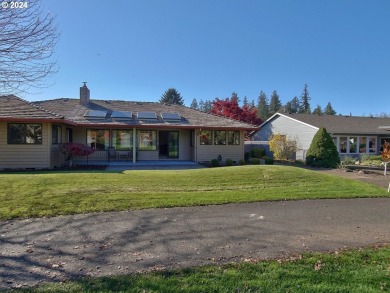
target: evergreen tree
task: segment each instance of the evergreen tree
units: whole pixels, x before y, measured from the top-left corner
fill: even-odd
[[[249,104],[248,100],[246,96],[244,96],[243,101],[243,106],[249,106]]]
[[[269,108],[268,99],[266,95],[263,91],[261,91],[258,98],[257,113],[258,117],[260,117],[264,122],[269,116]]]
[[[330,102],[329,101],[324,110],[324,114],[329,115],[336,115],[336,111],[333,108]]]
[[[317,103],[317,107],[313,110],[313,114],[322,115],[323,113],[321,106],[318,104]]]
[[[190,106],[191,109],[198,110],[199,108],[198,103],[195,97],[192,101],[192,102]]]
[[[203,111],[207,113],[211,113],[211,111],[213,107],[213,102],[210,100],[206,100],[204,104],[204,107]]]
[[[205,104],[206,103],[202,100],[204,99],[200,99],[198,107],[198,110],[204,112]]]
[[[287,102],[284,108],[284,112],[289,113],[297,113],[299,112],[300,104],[299,99],[295,96],[293,99]]]
[[[306,164],[311,166],[320,167],[332,168],[336,168],[340,161],[339,155],[336,146],[333,141],[331,137],[325,128],[320,128],[314,136],[306,155]]]
[[[306,83],[304,86],[304,89],[301,96],[300,103],[299,113],[311,113],[310,103],[309,102],[311,98],[310,98],[308,90],[308,86]]]
[[[169,88],[161,97],[159,102],[162,103],[172,104],[176,104],[183,105],[184,103],[184,101],[180,93],[174,88]]]
[[[282,108],[282,105],[280,100],[279,95],[278,95],[276,90],[274,90],[271,96],[269,107],[269,115],[271,116],[277,112],[278,110]]]

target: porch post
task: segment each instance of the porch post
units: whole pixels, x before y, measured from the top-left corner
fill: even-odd
[[[136,129],[134,126],[133,131],[133,163],[136,163],[136,156],[137,152],[136,147],[137,149],[136,140],[137,142],[136,135]]]

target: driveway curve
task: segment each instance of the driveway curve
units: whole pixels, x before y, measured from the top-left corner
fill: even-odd
[[[241,261],[249,259],[271,259],[311,251],[329,251],[373,245],[390,243],[390,198],[315,200],[250,203],[180,208],[156,209],[63,216],[53,218],[33,219],[0,222],[0,289],[35,285],[41,282],[66,280],[86,276],[102,276],[203,265],[208,264]]]

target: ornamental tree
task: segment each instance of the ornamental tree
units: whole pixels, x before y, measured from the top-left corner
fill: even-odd
[[[259,125],[262,123],[262,119],[257,116],[257,112],[256,108],[249,105],[245,105],[241,108],[238,104],[238,99],[234,97],[230,98],[232,99],[227,98],[223,100],[216,98],[213,102],[213,106],[211,112],[213,114],[226,117],[232,119],[240,121],[254,125]]]
[[[339,155],[336,146],[333,141],[330,135],[325,128],[320,128],[314,136],[306,155],[306,164],[311,166],[318,167],[332,168],[336,168],[340,161]]]
[[[387,165],[390,161],[390,144],[386,141],[384,142],[383,151],[381,151],[382,160],[384,163],[385,168],[384,171],[384,175],[386,175],[387,171]]]
[[[295,154],[297,150],[297,142],[293,140],[287,140],[286,135],[282,134],[273,134],[269,139],[269,147],[270,149],[273,153],[274,159],[279,160],[287,161],[292,160],[294,160]]]
[[[74,156],[87,156],[95,152],[95,149],[92,148],[86,145],[79,143],[66,143],[62,145],[62,148],[64,152],[69,158],[70,162],[70,166],[72,166],[72,160]]]

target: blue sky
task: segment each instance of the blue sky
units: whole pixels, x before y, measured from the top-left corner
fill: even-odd
[[[325,1],[307,0],[285,1],[265,0],[179,0],[107,1],[43,0],[44,9],[55,14],[61,35],[56,52],[60,71],[48,81],[54,84],[39,94],[24,96],[28,100],[54,99],[62,97],[77,98],[83,81],[87,81],[93,98],[145,101],[158,101],[164,91],[171,87],[176,88],[184,97],[186,106],[190,104],[193,98],[200,100],[229,97],[234,90],[240,98],[256,99],[262,89],[269,98],[273,90],[277,90],[283,103],[301,94],[305,83],[309,86],[312,110],[318,103],[323,107],[330,101],[338,113],[358,115],[377,114],[390,111],[390,0],[329,0]]]

